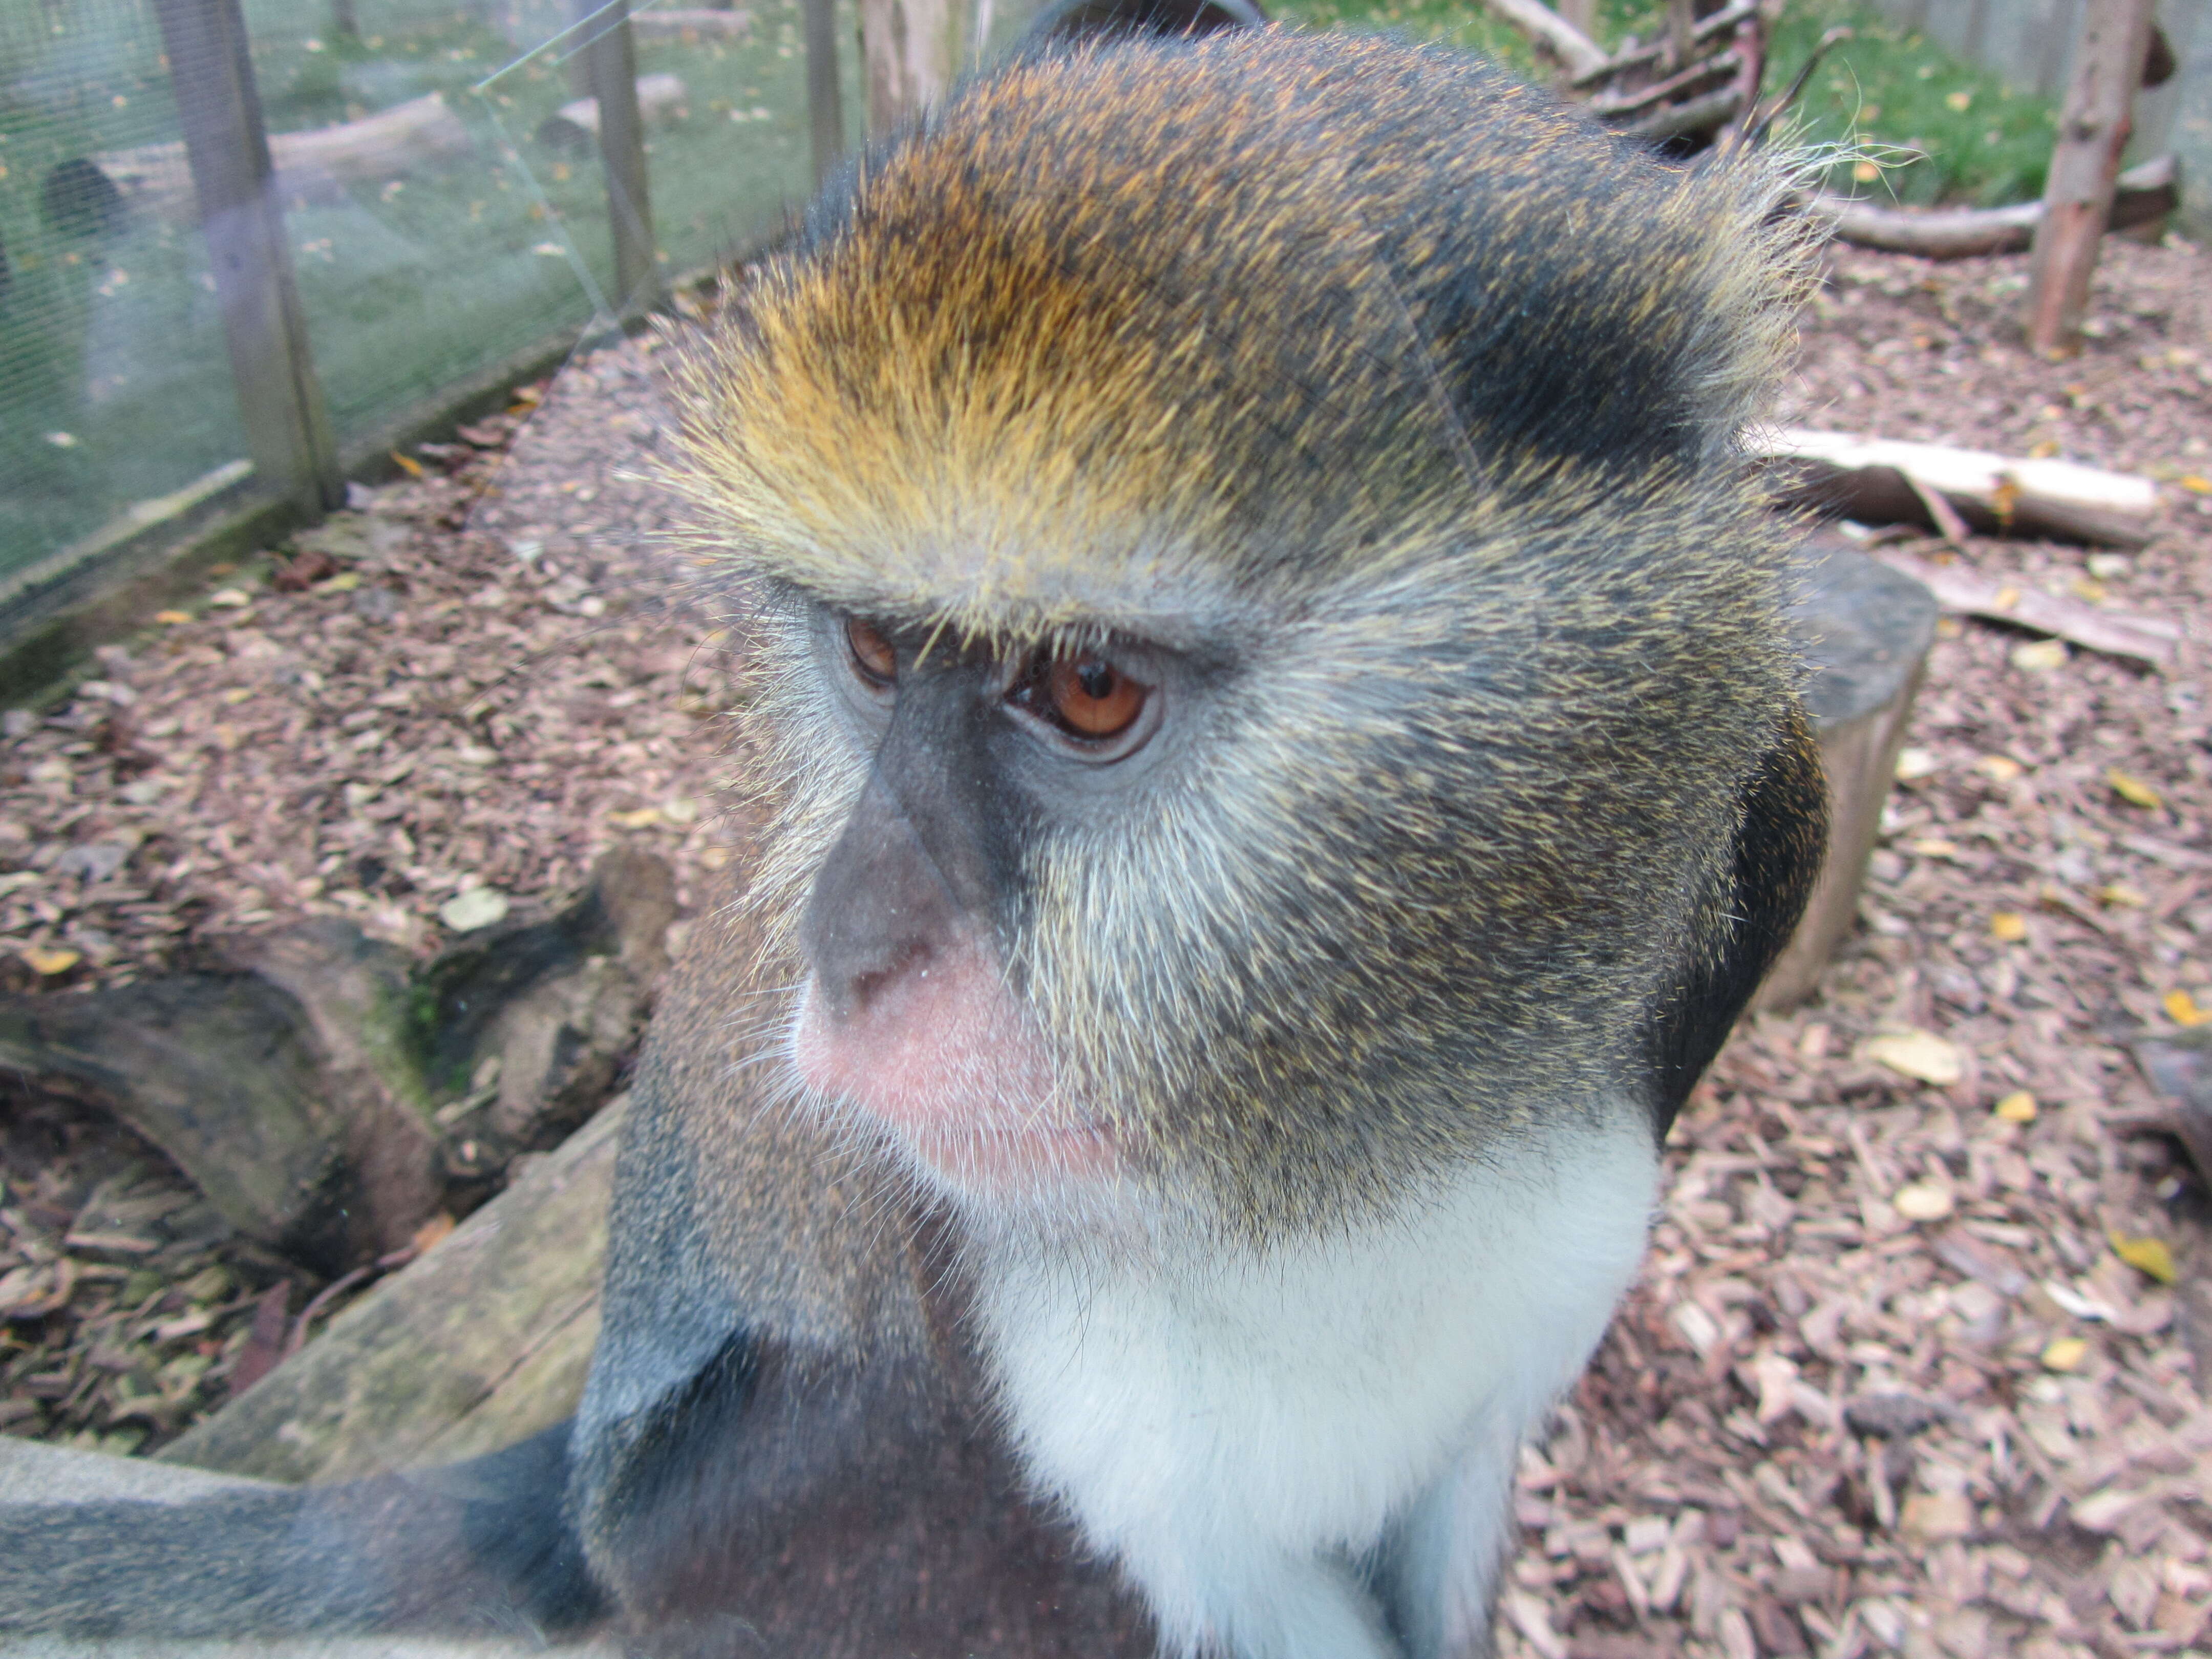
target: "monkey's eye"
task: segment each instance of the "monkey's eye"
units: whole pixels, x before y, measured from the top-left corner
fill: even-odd
[[[1013,703],[1085,744],[1103,744],[1127,733],[1144,712],[1151,689],[1097,653],[1041,660],[1008,695]]]
[[[872,686],[887,687],[896,683],[897,676],[897,661],[895,649],[877,629],[856,617],[848,617],[845,623],[845,635],[851,662],[858,676]]]

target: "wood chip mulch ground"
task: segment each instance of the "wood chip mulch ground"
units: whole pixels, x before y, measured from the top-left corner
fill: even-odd
[[[1552,1438],[1525,1457],[1500,1642],[1512,1659],[2016,1655],[2030,1659],[2212,1651],[2212,1294],[2211,1210],[2128,1045],[2212,1010],[2212,712],[2205,706],[2212,551],[2212,258],[2172,239],[2157,248],[2108,241],[2084,354],[2056,365],[2028,357],[2015,330],[2024,258],[1938,264],[1840,250],[1805,322],[1805,361],[1781,416],[1790,422],[2077,459],[2160,478],[2158,537],[2138,555],[1977,538],[1954,556],[1989,575],[2184,625],[2178,660],[2157,673],[1979,622],[1944,622],[1853,935],[1809,1004],[1748,1022],[1678,1125],[1650,1267]],[[639,836],[672,858],[686,901],[723,854],[712,813],[732,685],[712,602],[651,538],[663,511],[635,473],[662,436],[648,346],[597,352],[294,550],[289,562],[233,572],[204,605],[118,651],[64,703],[10,716],[0,762],[0,980],[60,994],[189,962],[197,939],[330,913],[425,952],[491,895],[527,901],[571,885],[606,845]],[[297,1342],[313,1281],[229,1237],[159,1156],[64,1102],[0,1097],[0,1429],[125,1449],[152,1448],[226,1397],[232,1370]]]

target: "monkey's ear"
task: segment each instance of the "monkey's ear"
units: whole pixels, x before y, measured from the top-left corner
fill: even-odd
[[[1753,992],[1795,931],[1821,866],[1827,839],[1827,798],[1816,739],[1802,709],[1793,709],[1773,748],[1761,759],[1747,781],[1729,872],[1695,914],[1682,972],[1652,1010],[1646,1036],[1655,1134],[1662,1140],[1689,1093],[1719,1050]]]

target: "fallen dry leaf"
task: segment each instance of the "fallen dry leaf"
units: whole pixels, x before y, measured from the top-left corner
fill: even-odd
[[[1877,1034],[1859,1045],[1857,1055],[1863,1061],[1881,1066],[1920,1081],[1945,1086],[1958,1082],[1964,1074],[1964,1056],[1955,1045],[1932,1032],[1917,1030]]]

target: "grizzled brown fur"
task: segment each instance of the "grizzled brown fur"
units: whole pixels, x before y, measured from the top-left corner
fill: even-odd
[[[1724,922],[1746,783],[1778,749],[1796,757],[1790,787],[1813,791],[1779,617],[1785,526],[1771,518],[1733,441],[1777,365],[1802,277],[1801,240],[1770,220],[1778,178],[1753,167],[1684,173],[1621,146],[1546,96],[1443,51],[1268,30],[1031,59],[966,90],[817,209],[801,240],[743,290],[728,333],[687,374],[684,475],[702,543],[816,602],[1002,646],[1120,637],[1208,650],[1238,690],[1206,738],[1203,787],[1162,786],[1145,821],[1041,845],[1021,873],[1028,900],[1009,947],[1071,1084],[1130,1145],[1148,1149],[1157,1183],[1250,1218],[1324,1216],[1511,1133],[1517,1113],[1578,1108],[1614,1086]],[[798,779],[763,902],[787,923],[859,785],[772,674],[764,711]]]

